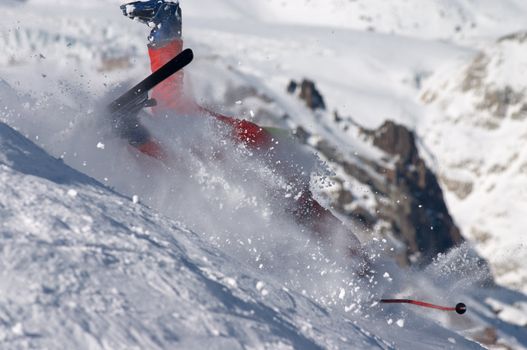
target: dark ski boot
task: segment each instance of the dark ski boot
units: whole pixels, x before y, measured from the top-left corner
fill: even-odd
[[[152,29],[148,38],[150,46],[156,47],[161,46],[177,38],[181,38],[182,32],[182,13],[178,1],[162,0],[151,0],[146,2],[142,2],[138,1],[125,4],[120,7],[124,15],[134,20],[137,20],[148,25]]]

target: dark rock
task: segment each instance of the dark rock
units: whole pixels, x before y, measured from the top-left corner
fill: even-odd
[[[355,206],[353,210],[347,209],[353,197],[345,194],[336,194],[334,204],[335,209],[353,219],[356,223],[369,228],[382,221],[396,237],[406,245],[407,250],[404,256],[398,256],[398,261],[407,264],[411,261],[421,265],[428,264],[439,253],[444,253],[464,240],[447,209],[438,180],[419,155],[414,134],[405,127],[388,120],[378,129],[371,130],[360,128],[361,134],[375,146],[387,154],[384,160],[369,159],[356,154],[352,156],[343,154],[327,140],[320,140],[315,147],[328,161],[339,165],[345,173],[367,186],[376,197],[376,213],[372,215],[368,210]],[[309,134],[303,134],[301,139],[307,140]]]
[[[294,94],[297,88],[298,84],[293,80],[291,80],[287,87],[287,92],[290,94]]]
[[[334,120],[337,124],[338,123],[342,122],[343,119],[342,118],[339,114],[338,111],[335,110],[333,114],[334,118]]]
[[[361,206],[358,206],[353,209],[352,209],[350,213],[351,215],[355,220],[355,221],[360,223],[365,227],[369,229],[371,229],[376,222],[377,222],[377,218],[373,215],[365,208]]]
[[[526,41],[527,41],[527,32],[523,31],[524,32],[518,32],[506,35],[500,38],[499,38],[497,42],[500,43],[508,41],[523,43]]]
[[[373,145],[393,156],[399,156],[402,163],[415,163],[418,157],[417,153],[417,149],[415,145],[415,139],[413,133],[403,126],[396,124],[392,121],[386,121],[381,127],[373,131]]]
[[[300,93],[299,97],[306,102],[306,104],[309,108],[313,110],[320,109],[325,110],[326,106],[323,97],[317,89],[314,82],[306,79],[304,79],[301,84],[300,89]]]
[[[450,249],[463,241],[461,234],[449,213],[444,200],[442,191],[436,177],[419,156],[414,134],[405,127],[388,120],[378,129],[374,131],[373,144],[395,158],[395,175],[391,180],[389,191],[389,197],[393,204],[393,208],[380,214],[392,223],[396,233],[407,245],[409,255],[419,256],[418,263],[429,263],[433,257]]]
[[[309,137],[311,136],[310,133],[301,126],[298,126],[294,131],[293,133],[296,138],[300,143],[305,144],[307,143]]]

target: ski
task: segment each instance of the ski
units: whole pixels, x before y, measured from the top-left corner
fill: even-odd
[[[160,83],[178,71],[182,69],[187,65],[193,61],[193,53],[191,49],[185,49],[159,69],[150,75],[109,104],[107,108],[113,114],[123,114],[136,112],[145,107],[149,107],[155,105],[155,101],[148,99],[148,92]]]

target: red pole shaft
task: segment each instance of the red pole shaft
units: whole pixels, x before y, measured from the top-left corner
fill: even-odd
[[[449,307],[441,306],[425,302],[409,299],[381,299],[380,302],[383,303],[404,303],[416,305],[423,307],[431,308],[440,310],[445,311],[456,311],[456,307]]]

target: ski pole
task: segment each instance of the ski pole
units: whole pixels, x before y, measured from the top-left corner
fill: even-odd
[[[445,311],[454,311],[461,315],[467,311],[466,305],[463,303],[459,303],[454,307],[447,307],[433,304],[421,301],[409,299],[380,299],[380,303],[390,304],[395,303],[403,303],[415,305],[422,307],[431,308],[440,310]]]

